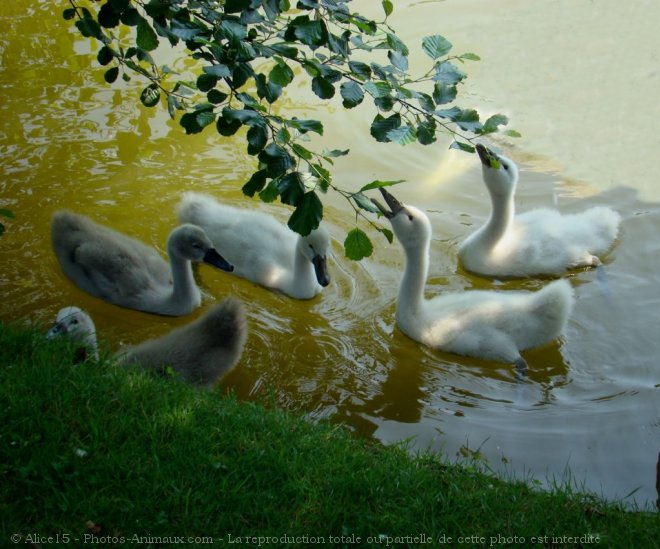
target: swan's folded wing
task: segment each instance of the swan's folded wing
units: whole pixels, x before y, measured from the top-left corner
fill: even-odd
[[[111,246],[100,243],[84,242],[75,248],[71,256],[72,263],[84,274],[83,280],[77,280],[87,291],[110,301],[119,302],[136,297],[158,285],[170,284],[168,276],[169,269],[166,263],[153,251],[147,249],[150,253],[145,255],[143,251],[136,251],[127,246]]]

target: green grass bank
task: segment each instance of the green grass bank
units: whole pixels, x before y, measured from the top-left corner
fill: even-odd
[[[36,330],[0,324],[0,346],[3,355],[0,370],[0,514],[1,532],[0,547],[113,546],[158,547],[309,547],[313,546],[434,547],[657,547],[660,539],[660,514],[651,512],[627,512],[596,497],[560,489],[549,492],[535,490],[523,482],[506,482],[429,456],[411,457],[403,448],[385,447],[356,437],[339,426],[309,423],[295,414],[254,403],[240,403],[217,392],[202,392],[179,382],[121,368],[106,359],[97,364],[73,365],[74,349],[65,341],[48,341]]]

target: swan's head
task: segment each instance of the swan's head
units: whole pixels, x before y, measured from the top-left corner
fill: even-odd
[[[214,247],[211,241],[204,230],[200,227],[190,224],[183,224],[172,231],[168,240],[168,252],[170,256],[174,256],[191,261],[207,263],[227,272],[231,272],[235,269],[226,259],[222,257]]]
[[[61,335],[66,335],[76,340],[83,341],[88,334],[95,333],[95,326],[89,315],[77,307],[73,306],[62,308],[58,313],[55,322],[48,332],[46,338],[52,339]]]
[[[430,222],[426,214],[417,208],[412,206],[405,205],[400,202],[390,193],[381,187],[379,189],[389,209],[389,210],[377,201],[373,200],[374,203],[385,217],[389,219],[395,234],[405,250],[411,250],[417,248],[424,248],[428,245],[432,232]]]
[[[324,287],[328,286],[330,279],[327,267],[327,255],[330,244],[330,238],[328,232],[323,226],[319,226],[316,230],[311,231],[309,235],[300,238],[298,246],[301,252],[314,266],[316,278],[320,286]]]
[[[77,307],[73,306],[62,308],[58,313],[55,322],[46,335],[47,339],[51,339],[62,336],[65,336],[82,345],[81,349],[77,353],[76,362],[83,362],[88,356],[90,352],[94,358],[98,359],[98,353],[94,323],[89,315]]]
[[[481,144],[477,144],[476,149],[482,164],[482,169],[483,179],[490,193],[494,195],[510,196],[515,191],[515,187],[518,179],[518,169],[516,165],[513,161],[502,155],[498,155],[488,148]]]

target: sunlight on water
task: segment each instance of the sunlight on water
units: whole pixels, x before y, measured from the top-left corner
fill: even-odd
[[[357,264],[344,258],[342,243],[355,218],[339,195],[325,196],[325,221],[334,240],[329,265],[332,282],[315,300],[296,301],[204,265],[195,269],[204,297],[203,307],[188,318],[167,318],[121,309],[84,294],[65,279],[50,249],[49,221],[54,210],[67,207],[151,244],[165,256],[165,240],[176,222],[174,210],[183,190],[211,193],[230,204],[262,209],[285,221],[290,210],[279,204],[265,204],[242,197],[240,188],[254,169],[254,159],[246,155],[242,138],[221,138],[211,130],[188,137],[163,109],[145,109],[137,104],[142,82],[105,84],[94,60],[98,48],[72,31],[52,2],[4,2],[0,8],[0,171],[0,207],[11,209],[16,216],[0,239],[1,320],[50,324],[59,308],[73,303],[92,314],[103,342],[111,350],[158,335],[190,321],[215,299],[234,294],[246,303],[250,333],[240,365],[224,379],[220,390],[235,391],[241,399],[273,399],[314,419],[327,418],[387,443],[410,439],[415,447],[443,451],[455,459],[477,448],[493,469],[540,479],[562,478],[566,467],[589,489],[615,499],[639,488],[634,497],[642,505],[655,500],[655,472],[660,436],[659,310],[660,192],[652,180],[658,140],[653,124],[643,124],[631,111],[647,105],[649,120],[657,113],[658,72],[646,53],[659,45],[656,31],[648,38],[650,16],[640,19],[641,9],[607,0],[603,9],[583,0],[526,4],[511,0],[457,0],[397,3],[393,23],[414,51],[424,35],[443,32],[461,53],[472,50],[484,60],[463,67],[469,76],[461,101],[487,114],[502,112],[511,116],[511,126],[523,133],[523,139],[496,138],[494,143],[522,166],[516,205],[520,211],[549,206],[573,213],[594,205],[612,205],[623,215],[622,235],[601,269],[571,273],[578,300],[564,337],[546,347],[525,353],[531,372],[520,381],[509,366],[431,351],[412,342],[395,327],[394,312],[403,259],[400,248],[366,227],[376,246],[373,256]],[[448,149],[448,139],[432,147],[377,144],[367,132],[375,111],[367,105],[346,112],[337,98],[326,106],[303,84],[293,83],[277,108],[324,121],[324,137],[314,136],[309,147],[351,149],[350,155],[335,161],[334,184],[352,191],[375,179],[408,181],[392,189],[398,198],[426,210],[434,227],[426,297],[471,289],[540,289],[548,280],[492,281],[468,274],[455,263],[459,243],[487,219],[489,204],[477,157]],[[619,49],[607,49],[601,33],[623,14],[639,27]],[[625,69],[637,87],[622,94],[614,82],[598,82],[620,51],[626,52]],[[547,48],[546,33],[558,33],[569,41],[563,48]],[[167,64],[183,72],[194,68],[165,51]],[[420,52],[411,54],[411,66],[426,69],[427,61]],[[362,1],[356,3],[365,14],[377,3]],[[629,124],[620,124],[623,111],[629,115]],[[658,17],[660,8],[647,5]]]

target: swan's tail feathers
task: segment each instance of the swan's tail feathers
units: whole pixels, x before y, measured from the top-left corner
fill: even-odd
[[[184,192],[181,200],[177,206],[176,211],[178,219],[182,222],[197,224],[199,223],[200,216],[207,198],[207,196],[196,192]]]
[[[564,279],[560,279],[549,284],[536,293],[534,317],[538,319],[543,324],[544,332],[550,340],[559,336],[564,329],[574,304],[574,293],[571,285],[569,281]]]
[[[619,233],[619,228],[621,221],[621,217],[619,213],[608,207],[600,206],[588,209],[584,213],[587,219],[586,227],[590,227],[592,232],[591,238],[592,242],[589,252],[596,255],[600,255],[608,250],[616,239]]]

